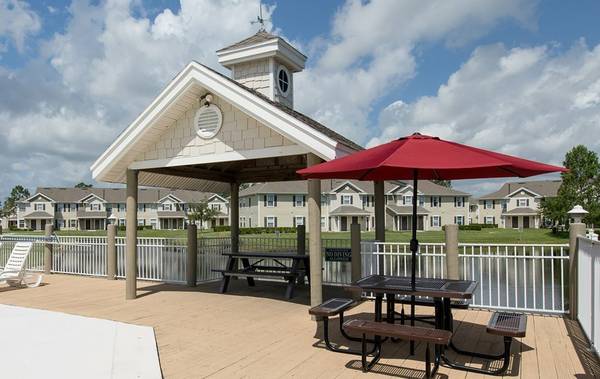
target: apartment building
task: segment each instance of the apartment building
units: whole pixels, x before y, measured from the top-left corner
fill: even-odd
[[[240,227],[293,227],[305,223],[308,213],[306,204],[307,188],[307,181],[293,181],[291,182],[275,182],[254,184],[240,192]],[[364,231],[374,230],[374,183],[348,180],[322,180],[321,215],[321,226],[323,231],[348,231],[352,223],[359,223]],[[418,191],[418,214],[417,225],[419,230],[440,230],[443,225],[450,223],[465,224],[469,222],[469,194],[439,185],[429,181],[420,181]],[[412,229],[412,186],[403,182],[385,182],[386,198],[386,229],[399,231]]]
[[[58,230],[103,230],[109,224],[125,225],[126,211],[126,190],[122,188],[93,188],[89,189],[69,188],[38,188],[35,194],[29,198],[17,204],[14,220],[16,227],[22,229],[43,230],[46,224],[51,223]],[[207,201],[210,208],[217,209],[217,214],[214,219],[203,225],[204,229],[218,225],[229,225],[229,200],[215,194],[190,191],[143,188],[138,191],[138,225],[156,229],[183,229],[187,224],[191,204]]]
[[[471,210],[473,222],[477,223],[494,224],[502,228],[538,228],[546,226],[545,221],[540,209],[542,202],[547,198],[556,197],[561,184],[561,180],[547,180],[543,181],[531,181],[509,182],[502,185],[500,189],[492,193],[485,195],[474,201]]]

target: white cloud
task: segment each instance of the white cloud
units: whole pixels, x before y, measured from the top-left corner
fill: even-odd
[[[253,34],[257,27],[249,24],[256,16],[259,0],[246,1],[228,0],[182,0],[180,12],[174,13],[167,8],[151,19],[140,1],[109,0],[95,5],[80,1],[74,1],[67,10],[70,14],[65,30],[40,43],[40,57],[30,61],[21,69],[0,68],[0,88],[11,88],[0,92],[0,158],[2,168],[0,174],[0,198],[4,198],[10,187],[18,183],[31,187],[39,185],[70,185],[79,180],[90,180],[89,165],[102,151],[173,77],[192,60],[197,60],[218,69],[215,50]],[[40,29],[39,19],[25,3],[0,0],[0,37],[4,34],[13,39],[16,46],[24,48],[25,37]],[[266,7],[264,16],[269,18],[275,7]],[[29,23],[13,19],[24,15],[29,15]],[[4,22],[8,15],[6,9],[10,11],[11,23]]]
[[[589,47],[583,41],[579,41],[565,51],[548,46],[508,49],[500,44],[481,47],[475,50],[469,60],[442,85],[435,96],[423,97],[411,103],[395,102],[383,110],[380,115],[380,134],[369,143],[379,143],[418,131],[481,147],[560,165],[566,152],[575,145],[583,144],[600,153],[600,141],[597,137],[600,132],[600,45]]]
[[[316,57],[316,64],[298,76],[296,88],[301,89],[295,95],[297,106],[331,127],[360,142],[364,142],[369,133],[367,119],[374,102],[415,75],[416,67],[414,49],[421,42],[442,41],[451,46],[458,46],[479,37],[502,20],[509,18],[531,28],[535,3],[527,0],[501,1],[462,0],[450,2],[445,0],[433,1],[397,1],[375,0],[369,2],[350,1],[334,15],[332,34],[326,41],[321,38],[310,46]]]
[[[18,0],[0,0],[0,39],[5,38],[9,38],[15,45],[18,50],[22,52],[25,46],[25,40],[28,36],[36,33],[40,30],[41,24],[40,20],[37,14],[31,10],[29,6],[26,2]]]

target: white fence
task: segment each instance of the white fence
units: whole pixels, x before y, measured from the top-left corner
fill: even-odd
[[[536,312],[563,313],[568,310],[567,298],[568,278],[568,245],[530,244],[459,244],[459,267],[461,278],[478,281],[478,286],[471,303],[478,307],[519,310]],[[52,272],[96,276],[106,276],[106,237],[62,237],[46,240],[37,236],[2,236],[0,238],[0,267],[5,263],[16,240],[34,240],[34,248],[27,262],[27,268],[31,270],[43,270],[44,244],[53,244]],[[138,279],[180,283],[186,282],[186,239],[151,238],[138,238]],[[409,276],[411,271],[411,254],[408,243],[391,243],[363,242],[361,255],[363,276],[380,272],[390,275]],[[198,242],[198,283],[220,279],[220,274],[211,270],[225,267],[226,258],[221,255],[231,250],[231,240],[225,237],[219,238],[200,238]],[[441,243],[422,243],[418,249],[416,276],[441,278],[445,277],[445,245]],[[297,250],[297,242],[295,238],[261,237],[240,236],[240,250],[249,252],[256,251],[292,252]],[[323,259],[323,283],[331,285],[343,285],[351,282],[351,264],[347,262],[331,262]],[[125,277],[125,239],[120,237],[116,240],[117,256],[117,277]],[[350,248],[349,239],[325,239],[322,248]]]
[[[600,242],[581,237],[578,238],[578,285],[577,289],[578,293],[578,300],[577,317],[593,349],[598,351],[597,345],[600,341]]]

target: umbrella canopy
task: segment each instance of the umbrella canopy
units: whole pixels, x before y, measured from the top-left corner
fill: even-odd
[[[417,179],[446,180],[512,177],[526,177],[553,172],[562,172],[566,170],[562,167],[550,165],[493,152],[416,133],[410,136],[405,137],[337,159],[297,171],[304,178],[376,180],[412,180]]]
[[[304,178],[325,179],[351,179],[380,181],[389,180],[413,180],[413,198],[417,198],[417,190],[418,180],[445,180],[514,177],[526,177],[548,173],[567,171],[562,167],[549,165],[443,140],[439,138],[415,133],[415,134],[343,157],[297,171]],[[413,199],[412,225],[412,238],[410,242],[410,249],[412,253],[411,268],[411,288],[415,291],[416,255],[418,249],[417,230],[417,201]],[[411,295],[411,325],[414,325],[415,297]],[[415,348],[411,341],[411,354]]]

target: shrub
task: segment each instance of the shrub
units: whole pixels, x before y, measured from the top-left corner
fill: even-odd
[[[296,228],[292,227],[251,227],[247,228],[240,228],[240,235],[259,234],[273,234],[278,232],[281,233],[296,233]],[[231,230],[230,226],[217,226],[213,228],[213,232],[227,232]]]

